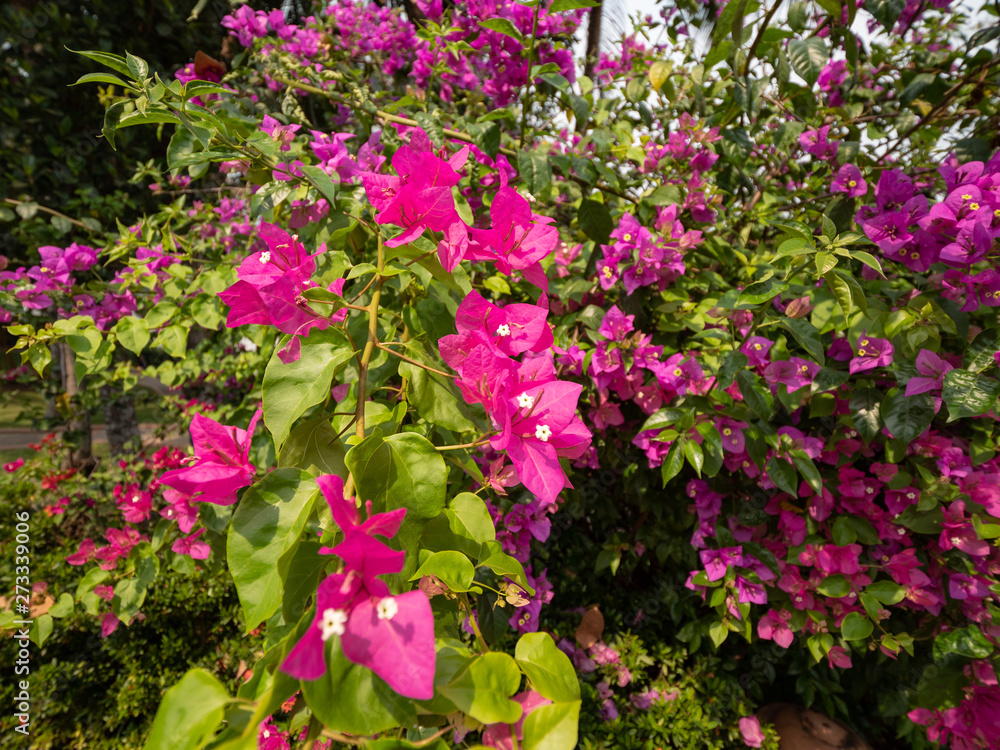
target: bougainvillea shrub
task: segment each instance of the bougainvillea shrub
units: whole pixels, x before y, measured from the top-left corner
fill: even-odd
[[[165,164],[147,168],[172,203],[116,236],[96,257],[78,247],[45,249],[36,268],[3,271],[5,305],[27,362],[44,372],[50,343],[63,340],[76,352],[79,377],[96,377],[120,350],[122,379],[150,349],[168,357],[150,369],[171,384],[218,375],[243,397],[190,420],[193,456],[166,466],[151,487],[126,488],[112,498],[127,516],[161,515],[148,539],[136,527],[109,528],[104,540],[84,539],[69,563],[115,582],[104,627],[128,625],[143,606],[135,591],[165,573],[161,553],[226,561],[240,597],[246,632],[263,629],[266,651],[236,696],[207,671],[193,670],[166,693],[146,747],[316,746],[329,740],[371,747],[574,747],[582,704],[604,722],[665,722],[686,684],[659,646],[660,676],[632,641],[573,640],[558,619],[595,601],[555,602],[556,590],[586,595],[615,586],[572,583],[639,571],[677,582],[615,624],[632,629],[670,602],[651,632],[726,660],[742,641],[752,666],[787,664],[801,696],[877,735],[985,749],[1000,731],[996,659],[1000,479],[995,434],[1000,354],[1000,158],[996,153],[996,10],[984,7],[973,17],[947,3],[793,3],[788,9],[732,0],[716,15],[682,3],[642,22],[582,76],[569,48],[588,3],[416,3],[417,12],[342,0],[299,19],[242,5],[223,21],[243,50],[226,66],[182,67],[173,78],[131,55],[82,53],[105,68],[81,79],[120,87],[103,126],[109,146],[123,127],[156,125],[168,139]],[[759,673],[733,698],[710,747],[774,744],[751,710],[766,694]],[[83,288],[69,271],[96,261],[117,268],[113,282]],[[856,704],[878,705],[881,729],[852,718],[843,684]],[[574,570],[548,551],[588,543]]]

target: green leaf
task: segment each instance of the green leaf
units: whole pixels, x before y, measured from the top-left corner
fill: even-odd
[[[526,589],[530,593],[534,593],[534,589],[528,585],[523,566],[519,561],[504,552],[500,543],[493,539],[484,543],[480,551],[478,567],[486,567],[492,570],[497,576],[510,578]]]
[[[432,575],[438,577],[452,592],[466,592],[473,588],[472,584],[475,573],[475,569],[472,563],[464,553],[452,550],[447,550],[434,553],[423,562],[415,573],[410,577],[411,581],[417,580],[426,575]]]
[[[543,192],[549,185],[551,181],[551,168],[547,156],[536,152],[518,151],[518,169],[519,175],[529,193],[536,196]]]
[[[171,325],[161,329],[153,345],[162,348],[165,353],[170,356],[179,359],[183,359],[187,353],[187,343],[188,329],[181,325]]]
[[[399,696],[369,669],[351,662],[344,657],[336,639],[326,674],[318,680],[300,683],[307,703],[313,713],[325,726],[336,731],[360,735],[372,735],[387,731],[401,725],[406,726],[416,721],[413,703]]]
[[[748,0],[739,0],[727,4],[720,13],[713,30],[713,39],[716,44],[720,42],[733,32],[735,20],[743,18]],[[737,45],[740,43],[741,39],[734,39]]]
[[[326,198],[331,207],[336,205],[337,196],[336,189],[330,176],[317,166],[301,166],[300,170],[310,183],[314,187]]]
[[[816,83],[819,74],[828,61],[829,57],[826,44],[822,38],[812,37],[804,40],[794,39],[789,42],[788,51],[788,57],[793,70],[811,87]]]
[[[82,76],[74,83],[69,85],[73,86],[88,83],[104,83],[118,85],[124,88],[128,88],[130,84],[118,77],[107,73],[90,73]]]
[[[979,373],[987,370],[996,364],[995,353],[1000,350],[1000,337],[995,329],[980,332],[969,346],[963,356],[963,368],[970,372]]]
[[[842,8],[840,0],[817,0],[818,4],[831,16],[835,19],[835,22],[839,23],[842,12]]]
[[[701,477],[701,472],[704,461],[704,454],[699,444],[692,440],[688,440],[683,443],[683,453],[688,462],[695,470],[699,478]]]
[[[726,640],[730,631],[727,625],[720,620],[716,620],[709,625],[709,636],[712,641],[713,645],[717,648]]]
[[[865,4],[865,9],[875,17],[887,32],[891,33],[899,17],[902,13],[906,4],[905,0],[868,0]]]
[[[857,532],[846,516],[839,516],[833,526],[832,535],[834,544],[843,547],[857,542]]]
[[[990,656],[994,649],[993,645],[983,634],[977,625],[969,625],[969,626],[945,633],[936,638],[933,647],[934,661],[943,661],[950,653],[972,659],[984,659]]]
[[[844,619],[841,626],[841,634],[844,639],[849,641],[866,639],[871,635],[874,629],[873,623],[866,617],[857,612],[850,612]]]
[[[289,434],[278,457],[278,468],[300,468],[316,476],[327,474],[347,475],[345,460],[346,450],[332,426],[328,417],[322,416],[296,425]]]
[[[852,396],[849,405],[851,413],[852,423],[866,443],[871,443],[879,433],[882,427],[881,409],[882,393],[872,388],[858,388]]]
[[[528,678],[534,689],[544,697],[556,702],[580,701],[580,689],[579,682],[571,661],[557,646],[554,640],[546,633],[538,632],[523,635],[517,644],[515,651],[515,659]]]
[[[397,538],[406,550],[414,549],[426,520],[439,516],[445,504],[447,469],[441,455],[427,439],[416,433],[402,433],[384,437],[377,428],[372,435],[348,451],[345,462],[355,479],[360,499],[373,501],[374,513],[405,507],[408,511]],[[408,558],[411,565],[416,562]]]
[[[273,438],[276,450],[280,451],[292,428],[295,421],[311,407],[326,400],[329,396],[333,376],[338,367],[353,357],[354,351],[345,335],[337,329],[314,330],[301,341],[301,356],[297,361],[287,364],[281,361],[276,352],[266,366],[263,382],[263,419]]]
[[[844,316],[845,321],[850,325],[850,316],[852,309],[852,297],[851,288],[846,280],[834,273],[830,272],[823,275],[824,280],[833,293],[836,300]]]
[[[458,433],[472,431],[482,432],[464,398],[452,379],[430,372],[424,368],[401,360],[398,366],[399,374],[408,379],[407,392],[407,400],[416,408],[419,415],[427,421]],[[443,362],[435,359],[428,362],[433,367],[444,370]],[[415,352],[411,351],[406,355],[419,360],[430,360],[425,351],[422,357],[415,356]]]
[[[522,709],[520,705],[509,699],[520,687],[521,673],[512,657],[501,652],[491,652],[474,657],[458,671],[452,681],[439,688],[439,692],[454,703],[460,710],[485,724],[498,723],[513,724],[521,717]]]
[[[166,691],[157,711],[150,734],[143,750],[196,750],[203,747],[212,736],[223,719],[223,709],[230,700],[230,696],[221,682],[205,670],[194,669],[187,672],[181,681]]]
[[[886,426],[893,435],[905,443],[910,443],[924,433],[930,426],[935,413],[935,407],[933,397],[929,394],[922,394],[906,397],[904,389],[894,388],[888,392],[882,404],[880,412]]]
[[[661,472],[664,486],[680,472],[684,464],[684,457],[680,443],[676,441],[670,448],[664,461],[661,468]]]
[[[114,329],[119,343],[126,349],[134,354],[139,355],[150,341],[149,327],[147,321],[141,318],[130,315],[120,319]]]
[[[512,37],[523,44],[524,38],[513,22],[505,18],[490,18],[478,22],[481,27]]]
[[[523,726],[524,737],[520,747],[524,750],[572,750],[577,746],[579,717],[581,701],[560,702],[535,708],[525,719]]]
[[[77,51],[66,47],[67,51],[81,55],[112,69],[127,76],[131,77],[131,72],[124,57],[116,54],[99,51]]]
[[[49,609],[48,614],[54,618],[62,618],[72,614],[74,607],[74,600],[72,595],[64,592],[59,597],[56,603]]]
[[[778,488],[788,493],[793,497],[798,497],[798,479],[794,466],[788,462],[776,456],[772,456],[767,462],[766,468],[768,475]]]
[[[813,358],[819,365],[825,365],[825,352],[819,332],[811,323],[804,319],[782,318],[778,323],[791,333],[796,340]]]
[[[471,557],[478,557],[484,543],[495,539],[495,529],[490,515],[484,501],[476,495],[465,492],[455,497],[441,514],[426,525],[421,538],[421,546],[434,551],[457,549]]]
[[[597,7],[601,3],[597,0],[554,0],[547,12],[548,15],[555,13],[586,8]]]
[[[610,233],[614,230],[615,225],[608,207],[604,204],[593,200],[583,200],[578,210],[577,217],[580,228],[588,238],[599,244],[606,244],[610,242]]]
[[[759,377],[754,373],[748,370],[740,370],[736,375],[736,380],[745,403],[757,416],[766,421],[770,419],[773,400],[768,390],[762,385]]]
[[[316,484],[308,473],[295,469],[278,469],[268,474],[244,494],[233,515],[227,541],[227,559],[244,612],[245,625],[247,633],[275,613],[281,605],[283,586],[278,563],[286,556],[291,557],[304,530],[318,492]]]
[[[961,369],[954,369],[945,374],[942,397],[949,410],[949,422],[962,418],[979,416],[989,411],[995,404],[1000,391],[1000,381]]]
[[[791,453],[792,462],[818,497],[822,495],[823,484],[821,476],[818,469],[810,456],[808,456],[804,451],[796,450]]]
[[[144,59],[135,56],[130,53],[126,52],[126,64],[129,71],[135,79],[141,80],[147,78],[149,73],[148,65]]]
[[[892,581],[884,580],[873,582],[865,588],[865,592],[869,594],[883,604],[892,605],[897,604],[905,598],[906,591],[903,587]]]
[[[128,623],[139,611],[145,600],[149,585],[154,582],[159,572],[160,562],[149,542],[141,542],[134,547],[129,557],[130,564],[134,565],[134,575],[119,581],[115,586],[113,598],[111,603],[113,612],[122,621]]]
[[[826,577],[816,588],[817,592],[825,596],[836,598],[840,598],[846,596],[851,590],[850,584],[844,575],[838,574]]]
[[[29,640],[41,649],[54,630],[54,622],[51,614],[44,614],[36,617],[29,633]]]

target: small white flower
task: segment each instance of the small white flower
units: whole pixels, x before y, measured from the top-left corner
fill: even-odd
[[[539,424],[536,428],[535,437],[543,442],[548,442],[548,441],[552,434],[552,432],[549,426],[544,424]]]
[[[398,612],[398,606],[395,600],[391,597],[385,597],[380,600],[377,606],[377,612],[379,620],[392,620]]]
[[[250,352],[256,352],[258,349],[257,345],[250,339],[245,336],[238,341],[237,348],[243,351]]]
[[[140,500],[140,496],[138,495],[132,495],[134,496],[130,499],[133,504],[139,502]]]
[[[323,618],[320,624],[322,631],[322,639],[325,643],[332,635],[342,636],[345,631],[345,626],[348,619],[347,613],[343,610],[328,608],[323,613]]]
[[[534,405],[535,399],[534,397],[526,393],[521,393],[517,398],[518,405],[520,408],[529,409]]]
[[[509,326],[506,324],[501,324],[496,331],[496,335],[500,337],[505,337],[510,336],[511,332]]]
[[[268,739],[270,736],[269,730],[265,729],[263,732],[263,737],[264,739]]]
[[[266,264],[270,261],[271,257],[271,251],[263,251],[260,256],[260,261],[262,264]]]

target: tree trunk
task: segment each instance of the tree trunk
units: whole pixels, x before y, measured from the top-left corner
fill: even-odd
[[[134,400],[131,394],[127,394],[119,387],[105,384],[100,390],[106,434],[111,456],[138,453],[143,447],[137,419]]]
[[[65,437],[71,449],[67,461],[69,467],[83,467],[92,463],[92,448],[91,425],[89,412],[83,406],[79,397],[80,393],[75,371],[75,354],[67,344],[60,343],[64,393],[67,397],[69,412]]]
[[[585,64],[585,68],[584,72],[586,76],[592,79],[594,75],[594,71],[600,52],[601,29],[603,13],[603,0],[599,0],[599,4],[591,8],[589,12]]]

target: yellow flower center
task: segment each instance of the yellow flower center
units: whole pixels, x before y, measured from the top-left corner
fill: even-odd
[[[862,357],[866,355],[866,350],[862,348],[858,350],[858,356],[862,356]]]
[[[848,183],[849,187],[853,187],[852,188],[857,186],[857,181],[853,180],[850,180]]]

